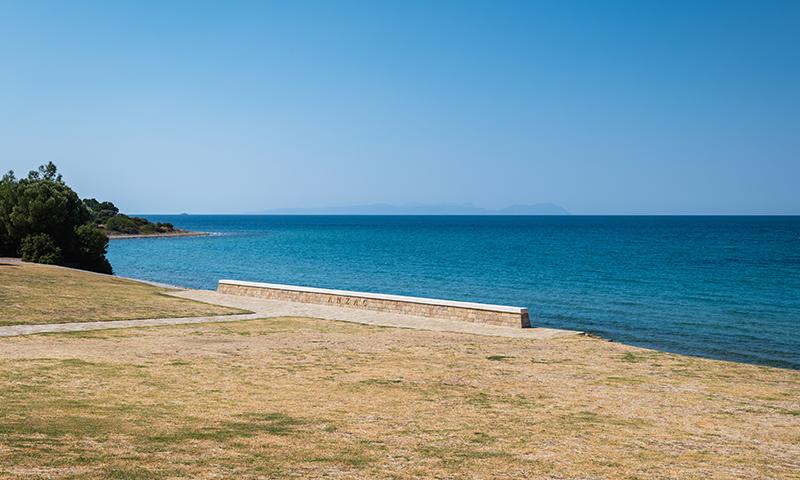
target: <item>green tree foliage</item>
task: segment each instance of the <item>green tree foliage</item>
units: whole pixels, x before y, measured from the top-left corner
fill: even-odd
[[[49,235],[45,233],[27,235],[22,239],[19,252],[22,259],[25,261],[48,264],[55,264],[59,262],[61,258],[61,250]]]
[[[105,258],[108,240],[105,233],[92,224],[93,215],[72,189],[64,182],[55,165],[51,162],[30,173],[27,177],[17,180],[12,171],[5,175],[0,182],[0,254],[14,256],[25,256],[26,260],[48,263],[56,263],[106,273],[111,273],[111,266]]]
[[[124,234],[153,234],[174,232],[174,226],[170,223],[153,223],[144,218],[128,216],[124,214],[118,214],[106,220],[105,225],[106,230],[110,232],[116,232]]]
[[[76,257],[80,265],[83,265],[86,269],[99,272],[111,272],[112,268],[105,255],[107,251],[108,239],[107,235],[93,224],[85,224],[75,227],[75,233],[77,240],[77,244]]]
[[[112,202],[106,201],[100,202],[93,198],[90,199],[84,199],[83,202],[89,210],[93,221],[97,225],[104,225],[111,218],[120,213],[119,210]]]
[[[16,201],[16,180],[13,171],[9,172],[0,179],[0,256],[13,256],[17,249],[8,234],[6,225],[9,221],[8,214],[13,208]]]
[[[89,199],[84,199],[83,202],[89,211],[95,225],[102,227],[109,233],[132,234],[146,234],[169,233],[174,231],[174,226],[170,223],[153,223],[144,218],[138,217],[133,217],[120,213],[118,208],[112,203],[107,201],[101,202],[93,198]]]
[[[117,215],[110,219],[106,223],[106,227],[109,231],[113,231],[128,234],[135,234],[140,233],[140,228],[145,222],[137,222],[137,217],[130,217],[126,215]]]

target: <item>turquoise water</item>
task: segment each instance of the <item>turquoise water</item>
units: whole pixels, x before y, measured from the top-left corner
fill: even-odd
[[[533,325],[584,330],[612,340],[673,352],[800,369],[800,217],[537,217],[259,216],[147,216],[153,221],[169,221],[182,228],[216,233],[211,237],[121,240],[111,241],[109,256],[116,274],[197,288],[214,289],[219,278],[227,278],[524,306],[530,308]]]

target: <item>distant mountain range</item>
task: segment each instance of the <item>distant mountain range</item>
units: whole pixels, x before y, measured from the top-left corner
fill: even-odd
[[[413,203],[404,205],[382,204],[375,204],[311,208],[283,208],[254,212],[260,214],[313,215],[570,215],[565,209],[552,203],[543,203],[524,205],[514,205],[499,209],[488,209],[466,204],[422,204]]]

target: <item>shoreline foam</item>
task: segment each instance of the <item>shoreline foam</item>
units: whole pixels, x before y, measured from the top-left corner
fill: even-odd
[[[108,235],[109,240],[139,239],[144,238],[162,238],[185,237],[207,236],[211,234],[208,232],[176,232],[174,233],[139,234],[114,234]]]

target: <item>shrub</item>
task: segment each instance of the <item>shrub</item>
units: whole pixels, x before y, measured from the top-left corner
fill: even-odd
[[[76,259],[79,265],[86,269],[102,273],[112,273],[112,268],[105,256],[107,251],[108,242],[108,238],[104,232],[95,226],[90,224],[85,224],[75,228],[75,235],[77,239],[77,246]]]
[[[56,264],[61,258],[61,248],[57,246],[49,234],[41,233],[39,234],[32,234],[24,237],[21,243],[20,250],[21,258],[25,261],[46,264]]]
[[[153,223],[142,217],[131,217],[124,214],[117,214],[109,218],[105,223],[105,227],[108,232],[117,232],[127,234],[151,234],[174,231],[174,226],[170,223]]]
[[[94,223],[99,225],[104,224],[111,218],[118,214],[119,210],[113,203],[108,201],[100,202],[93,198],[89,199],[83,199],[84,204],[90,212]]]
[[[119,214],[107,220],[106,225],[106,230],[130,234],[135,234],[139,232],[139,227],[134,219],[123,214]]]

